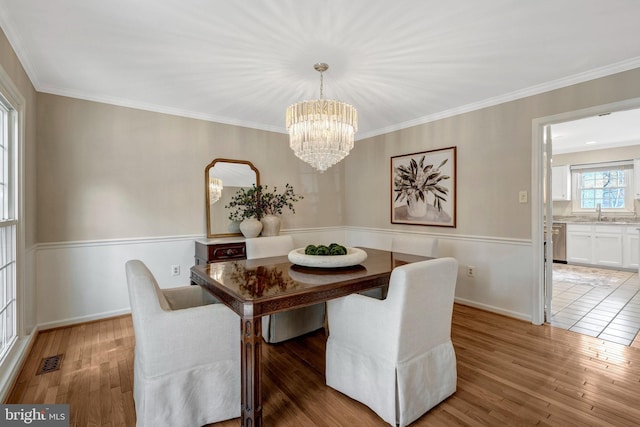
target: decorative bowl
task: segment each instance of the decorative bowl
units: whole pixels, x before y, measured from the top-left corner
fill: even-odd
[[[367,254],[363,249],[348,247],[346,255],[305,255],[305,248],[298,248],[291,251],[288,255],[289,261],[294,264],[308,267],[325,268],[332,268],[345,267],[357,265],[366,260]]]

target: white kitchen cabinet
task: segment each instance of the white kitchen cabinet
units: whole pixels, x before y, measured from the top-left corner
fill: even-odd
[[[567,226],[567,262],[574,263],[596,265],[612,267],[623,267],[624,239],[627,227],[620,225],[569,224]]]
[[[623,235],[623,268],[638,268],[640,265],[640,224],[636,225],[630,225],[625,227],[625,231]]]
[[[566,252],[567,262],[569,263],[592,264],[593,256],[593,245],[592,241],[593,231],[591,225],[581,225],[567,224],[566,247]]]
[[[561,166],[556,166],[552,167],[552,201],[567,201],[571,200],[571,186],[570,165],[563,165]]]
[[[593,238],[593,264],[604,266],[617,267],[622,267],[623,261],[623,226],[609,225],[600,226],[595,224]]]
[[[633,178],[634,184],[634,198],[636,199],[640,199],[640,159],[634,159],[633,163],[634,165],[634,180]]]

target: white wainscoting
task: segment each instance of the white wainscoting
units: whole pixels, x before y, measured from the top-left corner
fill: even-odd
[[[194,263],[194,240],[203,236],[181,236],[181,237],[69,243],[59,244],[42,244],[38,246],[36,262],[37,300],[37,316],[39,327],[43,329],[128,313],[130,309],[124,267],[127,260],[134,259],[141,259],[153,273],[161,287],[173,287],[189,284],[189,269]],[[180,265],[180,276],[171,276],[171,265]]]
[[[532,316],[532,289],[533,284],[532,245],[531,240],[506,239],[472,236],[457,236],[444,234],[396,232],[391,230],[349,227],[347,231],[347,245],[352,246],[362,246],[390,250],[392,236],[410,234],[434,237],[439,239],[438,256],[443,257],[455,257],[459,263],[458,278],[456,288],[456,302],[531,322]],[[466,275],[467,266],[474,266],[474,278]]]
[[[147,265],[163,288],[189,285],[189,269],[194,263],[194,241],[204,236],[180,236],[174,237],[67,243],[38,245],[36,252],[36,287],[37,323],[40,330],[128,313],[130,311],[124,268],[128,259],[140,259]],[[461,303],[526,320],[531,320],[532,270],[531,241],[433,234],[427,235],[439,238],[439,256],[452,256],[458,259],[460,266],[455,299]],[[369,228],[335,227],[318,229],[283,230],[283,234],[292,234],[297,247],[320,243],[343,242],[347,245],[390,249],[392,235],[421,234]],[[470,278],[465,275],[467,264],[475,267],[475,278]],[[175,277],[171,275],[171,265],[180,265],[181,274]]]

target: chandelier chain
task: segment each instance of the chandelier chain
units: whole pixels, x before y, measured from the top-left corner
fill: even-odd
[[[323,99],[323,72],[329,69],[329,65],[325,63],[317,63],[314,65],[314,69],[319,72],[320,72],[320,99]]]

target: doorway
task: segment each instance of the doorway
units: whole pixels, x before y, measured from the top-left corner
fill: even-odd
[[[638,279],[637,240],[638,235],[634,183],[634,158],[638,157],[638,146],[640,142],[640,108],[605,113],[550,125],[551,164],[551,197],[545,201],[552,204],[553,234],[553,263],[547,265],[551,276],[545,304],[551,307],[545,320],[554,326],[630,346],[640,330],[640,283]],[[565,238],[557,233],[561,226],[575,228],[569,236],[574,242],[568,265],[566,256],[561,257],[565,263],[558,262],[559,247],[564,247]],[[630,240],[634,238],[636,259],[631,263],[629,251]],[[602,260],[606,260],[606,268],[598,268]],[[588,265],[574,265],[581,262]]]
[[[553,245],[545,245],[545,236],[547,241],[552,241],[552,231],[550,226],[545,233],[545,221],[548,217],[552,223],[553,213],[552,204],[544,202],[551,196],[552,188],[551,166],[553,143],[551,130],[553,126],[581,119],[640,108],[640,98],[590,108],[537,119],[533,121],[532,135],[533,139],[532,180],[532,233],[534,276],[533,299],[532,323],[539,324],[546,322],[551,322],[553,315],[553,263],[548,261],[553,259]],[[563,300],[559,297],[559,307]],[[596,307],[592,307],[588,313]],[[599,314],[596,310],[593,314]]]

